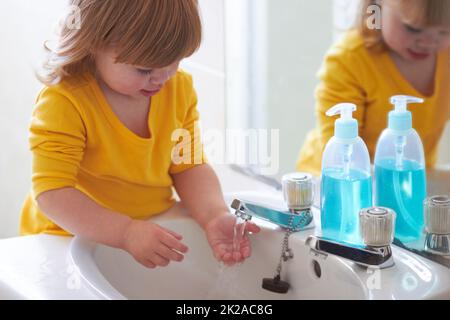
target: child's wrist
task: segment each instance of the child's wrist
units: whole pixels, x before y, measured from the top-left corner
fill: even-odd
[[[129,251],[129,247],[128,242],[129,244],[129,239],[132,233],[132,228],[134,224],[134,220],[130,218],[129,218],[124,225],[123,230],[120,234],[119,247],[121,249],[127,251]]]
[[[218,208],[209,209],[204,222],[202,225],[203,229],[206,230],[209,224],[216,219],[222,216],[230,214],[229,209],[226,207],[216,207]]]

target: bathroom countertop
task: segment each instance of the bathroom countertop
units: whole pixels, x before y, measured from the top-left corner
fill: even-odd
[[[97,297],[80,278],[73,268],[69,258],[68,252],[72,238],[43,235],[22,237],[0,240],[0,300],[7,299],[97,299]],[[225,166],[215,168],[221,181],[224,193],[244,191],[267,191],[274,190],[268,186],[237,173]],[[429,172],[429,178],[432,194],[443,193],[450,194],[450,170],[444,170],[439,172]]]
[[[90,292],[88,288],[74,271],[67,254],[72,237],[61,237],[45,235],[38,235],[32,236],[8,239],[0,241],[0,300],[7,299],[59,300],[97,299],[96,295]]]

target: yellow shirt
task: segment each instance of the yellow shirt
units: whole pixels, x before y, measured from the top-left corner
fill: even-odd
[[[96,80],[92,75],[87,74],[65,80],[56,86],[44,88],[38,97],[31,121],[29,142],[33,157],[32,168],[32,189],[25,202],[22,213],[20,229],[22,235],[43,233],[63,235],[69,234],[53,223],[38,209],[35,199],[43,192],[66,187],[73,187],[84,193],[101,206],[129,216],[136,219],[145,219],[169,209],[174,203],[171,175],[182,172],[204,162],[203,151],[197,125],[199,117],[197,109],[197,98],[190,75],[180,71],[168,81],[160,92],[152,98],[148,121],[151,138],[147,139],[137,136],[125,126],[111,109]],[[172,157],[173,150],[178,150],[178,156],[188,156],[189,160],[181,164]],[[177,137],[171,136],[177,128],[191,135],[174,141]]]
[[[297,163],[297,170],[311,172],[320,176],[322,158],[322,154],[327,142],[334,134],[334,123],[336,118],[326,117],[325,112],[331,107],[342,102],[351,102],[357,105],[358,109],[354,116],[359,121],[359,134],[367,145],[372,159],[374,155],[377,141],[381,133],[387,126],[388,113],[394,108],[389,101],[391,96],[402,94],[415,96],[425,99],[425,103],[421,105],[413,105],[409,108],[413,116],[413,126],[419,134],[423,143],[428,167],[435,165],[437,159],[438,143],[446,124],[450,117],[450,50],[439,53],[435,77],[435,90],[432,96],[427,97],[418,92],[401,74],[387,52],[372,52],[365,47],[363,37],[355,30],[351,30],[336,44],[329,50],[319,74],[320,83],[316,91],[316,112],[317,124],[316,129],[310,132],[300,153]]]

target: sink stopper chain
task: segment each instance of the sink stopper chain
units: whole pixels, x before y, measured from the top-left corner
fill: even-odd
[[[289,238],[290,236],[298,226],[303,224],[305,219],[307,215],[303,212],[302,217],[295,227],[293,226],[294,216],[293,214],[289,219],[288,225],[283,239],[282,246],[281,254],[278,265],[276,270],[276,274],[274,278],[263,278],[262,288],[269,291],[282,294],[286,294],[290,287],[289,283],[281,280],[282,264],[294,258],[293,250],[289,246]]]

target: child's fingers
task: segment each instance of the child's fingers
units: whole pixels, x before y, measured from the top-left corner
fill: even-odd
[[[221,245],[214,248],[213,247],[214,256],[217,260],[222,261],[224,256],[226,252],[227,253],[226,247],[225,247]]]
[[[183,236],[171,230],[161,226],[160,225],[161,229],[162,229],[167,232],[173,236],[177,239],[180,240],[182,240]]]
[[[163,257],[169,260],[180,262],[184,259],[184,256],[181,254],[169,248],[163,244],[162,243],[156,252]]]
[[[169,265],[170,261],[167,259],[161,256],[157,253],[154,253],[151,258],[150,261],[157,266],[165,267]]]
[[[228,264],[232,262],[233,261],[233,257],[232,253],[231,253],[225,252],[227,253],[224,253],[222,257],[222,261],[227,264],[228,262]]]
[[[171,235],[173,234],[165,233],[160,240],[162,243],[168,247],[181,253],[185,253],[188,251],[188,247],[179,241],[180,240]]]
[[[244,229],[248,232],[257,233],[261,231],[260,227],[255,224],[251,222],[248,222],[246,225],[246,229]]]
[[[150,269],[155,269],[156,267],[156,265],[150,261],[148,260],[146,260],[144,266],[145,266]]]
[[[243,258],[240,252],[233,252],[233,260],[236,262],[240,262],[244,259],[241,258]]]
[[[244,247],[243,249],[242,247],[241,253],[243,257],[243,258],[247,259],[246,258],[250,257],[251,253],[251,248],[249,247]]]
[[[156,268],[156,265],[154,263],[147,259],[136,259],[137,263],[138,261],[139,263],[147,268],[152,269]]]
[[[232,260],[233,260],[233,254],[228,252],[225,252],[222,256],[222,261],[224,262],[228,262]]]

